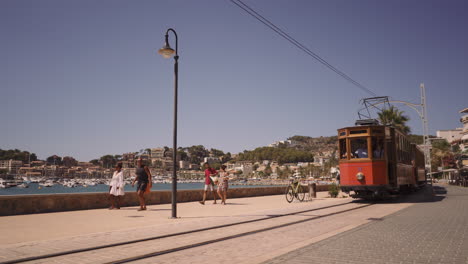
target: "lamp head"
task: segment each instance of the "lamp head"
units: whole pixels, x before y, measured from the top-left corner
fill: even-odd
[[[158,53],[160,54],[165,58],[169,58],[173,56],[175,52],[175,50],[171,48],[168,42],[168,36],[166,33],[165,38],[165,42],[164,46],[160,49],[159,49]]]

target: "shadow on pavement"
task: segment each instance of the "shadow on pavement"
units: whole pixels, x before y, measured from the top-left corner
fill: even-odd
[[[394,195],[384,200],[369,200],[359,199],[353,200],[353,203],[377,203],[381,204],[390,203],[390,204],[395,203],[424,203],[439,202],[446,198],[447,192],[446,188],[441,186],[433,186],[431,190],[431,186],[427,186],[417,191],[407,193],[403,193],[398,195]]]
[[[418,191],[409,194],[401,195],[402,196],[396,198],[395,203],[409,202],[412,203],[426,203],[439,202],[445,199],[447,194],[447,191],[445,187],[437,186],[427,186]]]
[[[433,186],[434,193],[437,194],[447,194],[447,192],[446,188],[439,186]]]
[[[204,218],[229,218],[234,216],[184,216],[179,218],[187,219]],[[235,217],[239,217],[237,216],[235,216]]]
[[[172,209],[147,209],[147,211],[169,211]],[[135,207],[136,208],[122,208],[119,210],[125,210],[136,211],[139,209]]]

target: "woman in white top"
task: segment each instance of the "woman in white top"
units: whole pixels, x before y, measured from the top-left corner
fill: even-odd
[[[124,196],[124,181],[122,168],[122,164],[118,163],[116,167],[112,178],[110,182],[110,197],[111,207],[108,209],[120,209],[120,196]]]

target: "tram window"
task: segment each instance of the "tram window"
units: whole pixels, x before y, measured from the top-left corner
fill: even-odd
[[[340,159],[347,159],[347,152],[346,143],[346,139],[340,139],[339,142],[340,155]]]
[[[350,139],[351,151],[351,157],[354,158],[368,158],[368,153],[367,138],[363,137],[361,138],[352,138]]]
[[[377,159],[381,159],[384,158],[384,143],[383,138],[374,138],[376,137],[372,138],[372,148],[373,158]]]
[[[367,133],[367,130],[357,130],[353,131],[350,131],[350,134],[363,134]]]
[[[343,131],[342,133],[341,131],[339,135],[342,136],[346,136],[346,131]]]

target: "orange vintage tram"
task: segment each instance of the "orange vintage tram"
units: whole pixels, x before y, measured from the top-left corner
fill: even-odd
[[[357,198],[374,199],[383,198],[391,194],[397,194],[404,190],[408,190],[415,189],[425,184],[424,156],[421,150],[414,144],[410,143],[405,135],[393,127],[380,125],[369,123],[362,125],[338,129],[339,150],[340,182],[342,192],[349,193],[351,197]]]

